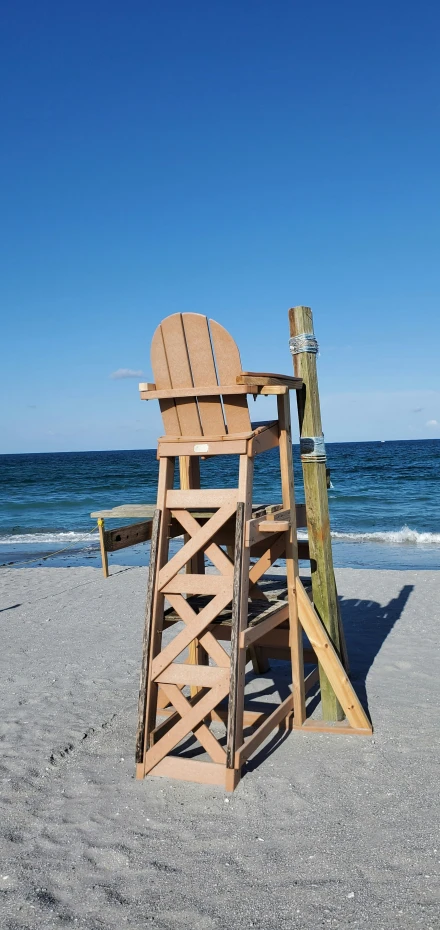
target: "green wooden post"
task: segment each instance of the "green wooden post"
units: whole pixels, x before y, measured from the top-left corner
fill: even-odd
[[[340,635],[338,602],[333,563],[330,530],[325,455],[317,453],[308,458],[302,454],[302,462],[311,564],[312,591],[314,605],[336,648],[340,654],[342,644]],[[301,440],[323,437],[317,377],[316,354],[305,350],[299,354],[293,354],[294,374],[305,382],[302,390],[297,392],[298,411]],[[325,674],[320,666],[320,680],[323,720],[337,721],[344,719],[344,713]],[[314,333],[312,311],[309,307],[299,306],[289,309],[290,337]],[[307,447],[314,448],[314,443],[303,443],[302,453],[307,453]]]

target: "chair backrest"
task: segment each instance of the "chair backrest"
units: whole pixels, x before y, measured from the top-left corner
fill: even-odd
[[[151,361],[156,389],[181,389],[193,387],[205,388],[214,385],[235,385],[237,376],[242,372],[239,352],[236,344],[228,332],[219,324],[203,315],[194,313],[176,313],[164,319],[155,331],[151,347]],[[222,397],[218,395],[161,400],[160,405],[166,435],[178,436],[210,436],[249,432],[251,427],[246,394],[229,394]]]

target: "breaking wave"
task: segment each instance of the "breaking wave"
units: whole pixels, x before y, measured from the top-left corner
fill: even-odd
[[[372,542],[399,545],[422,545],[440,546],[440,533],[423,532],[419,532],[405,525],[400,530],[394,531],[384,531],[361,533],[350,533],[332,532],[332,538],[349,542]]]
[[[36,533],[14,534],[0,536],[0,545],[28,544],[31,545],[35,544],[50,545],[66,545],[73,544],[77,542],[97,542],[97,533],[76,532],[72,531],[70,532],[50,532]]]

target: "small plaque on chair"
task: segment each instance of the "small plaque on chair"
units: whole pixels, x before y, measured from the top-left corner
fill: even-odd
[[[209,450],[209,445],[206,443],[200,443],[194,445],[194,452],[196,453],[203,454],[208,452]]]

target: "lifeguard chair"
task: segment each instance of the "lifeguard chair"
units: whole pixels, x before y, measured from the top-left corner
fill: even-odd
[[[158,441],[159,471],[157,505],[153,521],[139,700],[139,716],[136,749],[137,778],[154,775],[222,785],[229,791],[237,787],[242,767],[265,738],[279,725],[306,725],[306,695],[317,684],[319,659],[348,718],[348,727],[356,732],[371,732],[370,724],[353,690],[337,654],[298,577],[298,563],[289,392],[303,386],[300,378],[269,373],[243,372],[237,345],[221,324],[195,313],[177,313],[163,320],[154,335],[150,354],[155,384],[141,384],[141,399],[158,399],[166,433]],[[259,646],[290,659],[292,692],[267,714],[245,708],[245,671],[250,648],[257,664]],[[254,457],[279,447],[282,503],[257,507],[252,501]],[[238,455],[238,486],[200,489],[199,457]],[[277,395],[278,421],[251,424],[246,395]],[[265,587],[263,576],[278,558],[285,557],[287,589],[273,593]],[[184,534],[184,544],[170,559],[169,538]],[[195,758],[185,742],[192,733],[200,745],[201,758]],[[180,463],[180,488],[174,489],[176,456]],[[225,733],[217,738],[210,724],[223,722]],[[315,666],[305,679],[304,660]],[[164,629],[175,634],[163,642]],[[309,641],[304,652],[303,629]],[[221,645],[230,641],[230,650]]]

